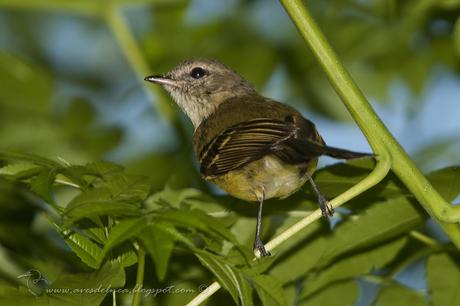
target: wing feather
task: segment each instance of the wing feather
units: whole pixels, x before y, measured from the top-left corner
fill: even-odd
[[[212,177],[221,175],[233,170],[240,168],[247,164],[264,156],[272,153],[278,144],[294,136],[297,129],[293,123],[285,122],[281,120],[266,118],[259,118],[232,126],[216,137],[205,147],[200,155],[201,172],[206,177]]]

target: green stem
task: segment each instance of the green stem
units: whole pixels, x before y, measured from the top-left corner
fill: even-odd
[[[460,221],[460,208],[447,203],[431,185],[412,161],[404,150],[391,134],[369,104],[361,91],[345,69],[301,0],[280,0],[305,41],[310,47],[329,79],[332,85],[363,132],[378,158],[388,154],[392,162],[392,170],[403,182],[429,214],[437,220],[451,223]],[[448,235],[455,244],[460,248],[460,228],[456,226],[446,226]]]
[[[147,63],[140,49],[123,16],[120,8],[116,5],[112,5],[105,16],[106,23],[116,39],[125,57],[134,71],[137,77],[139,82],[144,82],[143,79],[148,75],[153,74]],[[176,119],[176,114],[163,91],[158,86],[143,86],[144,90],[151,101],[154,101],[154,95],[157,99],[157,108],[163,117],[174,123]]]
[[[439,243],[439,242],[428,236],[417,231],[413,230],[414,231],[410,231],[409,235],[412,237],[428,246],[432,249],[437,250],[443,247],[443,245]]]
[[[112,305],[115,306],[117,305],[116,298],[116,292],[114,291],[112,291]]]
[[[145,263],[145,253],[141,246],[138,249],[138,257],[137,272],[135,289],[136,289],[133,294],[133,297],[132,306],[139,306],[141,301],[141,290],[143,286],[144,277]]]

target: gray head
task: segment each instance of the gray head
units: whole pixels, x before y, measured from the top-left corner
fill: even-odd
[[[159,84],[166,89],[174,100],[192,121],[193,125],[197,128],[203,120],[214,112],[218,105],[230,98],[245,95],[252,93],[256,93],[255,89],[242,77],[224,65],[215,60],[203,59],[194,59],[183,61],[165,75],[146,76],[145,80]]]

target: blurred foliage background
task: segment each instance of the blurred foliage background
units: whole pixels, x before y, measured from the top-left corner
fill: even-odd
[[[124,165],[128,173],[146,175],[153,192],[169,188],[197,188],[208,193],[222,194],[199,178],[191,151],[192,126],[160,89],[143,83],[142,78],[147,74],[165,72],[183,59],[194,57],[217,58],[243,75],[265,95],[293,105],[315,122],[328,144],[360,151],[370,150],[365,140],[334,92],[278,2],[259,0],[192,0],[188,1],[146,0],[79,1],[57,0],[0,0],[0,150],[33,153],[72,164],[84,164],[99,160],[107,160]],[[342,60],[386,124],[423,170],[427,171],[460,163],[460,0],[397,0],[330,0],[308,2],[316,19]],[[27,266],[45,266],[46,257],[68,256],[67,263],[56,266],[54,271],[69,270],[69,264],[78,260],[65,252],[42,222],[30,205],[30,199],[20,197],[4,183],[1,188],[0,259],[6,265],[2,272],[7,279]],[[410,273],[408,283],[417,288],[426,288],[423,278],[424,268],[420,264]],[[372,299],[371,293],[368,298],[361,298],[359,305],[368,305]],[[246,220],[253,220],[256,211],[251,208]],[[330,164],[331,160],[324,158],[320,165]],[[391,302],[393,290],[384,298]],[[186,278],[198,272],[191,268]],[[186,299],[176,295],[164,299]],[[252,236],[252,222],[246,231]],[[181,266],[173,267],[177,276]],[[182,260],[180,253],[175,260]]]

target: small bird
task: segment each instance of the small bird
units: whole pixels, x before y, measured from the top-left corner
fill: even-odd
[[[33,291],[38,289],[39,288],[45,288],[49,286],[49,283],[47,279],[43,277],[39,270],[31,269],[24,273],[16,277],[19,278],[26,278],[26,284],[29,291],[31,293],[35,296],[39,295],[37,294],[39,293]]]
[[[333,214],[333,210],[312,179],[312,175],[316,168],[319,156],[326,155],[340,159],[350,159],[372,155],[365,153],[360,153],[327,146],[312,122],[306,119],[295,109],[287,105],[262,96],[240,75],[216,60],[202,59],[191,59],[180,63],[167,74],[148,76],[144,80],[161,85],[189,118],[194,126],[193,146],[195,155],[199,163],[202,177],[206,180],[212,182],[234,197],[248,201],[255,201],[259,203],[254,244],[254,251],[258,250],[261,257],[269,255],[260,237],[263,202],[267,199],[276,198],[283,199],[295,192],[308,180],[317,196],[322,215],[326,218]]]

